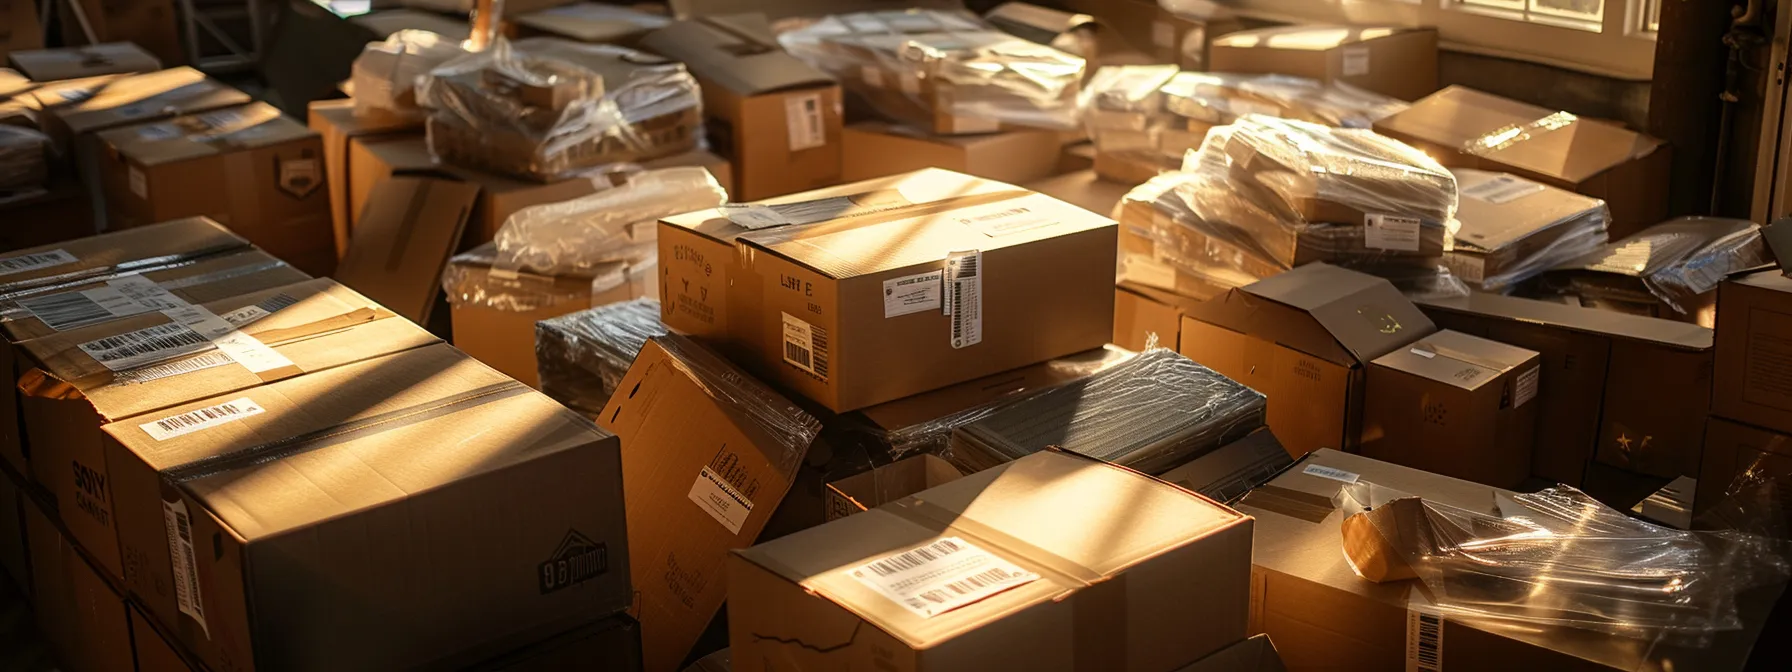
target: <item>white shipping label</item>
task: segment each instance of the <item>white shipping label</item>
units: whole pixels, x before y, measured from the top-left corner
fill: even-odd
[[[1520,374],[1515,383],[1514,400],[1513,408],[1518,408],[1535,397],[1539,391],[1540,365]]]
[[[212,340],[177,322],[154,326],[82,343],[79,348],[108,369],[117,372],[207,350],[213,349]]]
[[[235,400],[215,405],[141,424],[140,428],[157,441],[162,441],[263,413],[264,409],[249,398],[240,398]]]
[[[951,252],[947,259],[944,279],[946,296],[945,305],[946,314],[950,316],[950,343],[954,349],[960,349],[981,343],[982,316],[981,293],[981,251]]]
[[[1454,274],[1466,282],[1477,283],[1485,281],[1485,259],[1480,256],[1458,252],[1453,252],[1445,255],[1444,261],[1447,268]]]
[[[1440,615],[1409,607],[1407,618],[1405,668],[1406,672],[1441,672],[1443,668],[1443,638],[1444,622]]]
[[[886,318],[939,309],[941,304],[943,270],[894,278],[883,282],[884,298],[884,314]]]
[[[1349,483],[1356,483],[1360,476],[1355,473],[1315,464],[1310,464],[1303,469],[1302,473],[1323,478]]]
[[[707,467],[703,467],[688,496],[690,499],[733,534],[739,534],[743,526],[753,509],[753,503],[718,474]]]
[[[137,166],[129,167],[128,174],[129,190],[139,198],[148,199],[147,180],[145,175]]]
[[[107,281],[108,286],[134,301],[147,310],[166,310],[185,307],[191,304],[173,294],[157,283],[140,275],[133,274]]]
[[[146,141],[161,141],[183,137],[182,131],[173,124],[153,124],[140,127],[136,133],[139,140]]]
[[[53,330],[64,331],[138,314],[189,305],[147,278],[134,274],[107,281],[106,286],[93,289],[33,297],[19,300],[19,305],[30,311]]]
[[[784,361],[815,376],[823,381],[827,380],[828,362],[827,340],[825,330],[787,313],[781,313],[783,321]]]
[[[180,309],[161,311],[177,323],[185,325],[193,331],[203,335],[220,351],[254,373],[294,366],[291,361],[258,340],[236,329],[235,325],[199,306],[190,306]]]
[[[901,553],[886,556],[847,571],[853,578],[922,618],[930,618],[1036,580],[1039,576],[958,537],[946,537]]]
[[[822,97],[818,92],[809,94],[792,96],[786,99],[786,118],[789,140],[789,150],[793,153],[826,145],[826,130],[823,120]]]
[[[736,204],[722,206],[721,210],[725,217],[734,223],[745,228],[754,230],[787,225],[792,223],[778,211],[768,206],[753,204]]]
[[[1002,202],[961,209],[950,214],[949,217],[990,237],[1000,237],[1056,224],[1059,220],[1049,213],[1044,213],[1031,206]]]
[[[210,639],[206,621],[197,568],[197,559],[192,538],[191,522],[185,502],[181,500],[176,502],[164,502],[165,529],[174,577],[174,585],[179,611],[194,619]]]
[[[1364,219],[1365,229],[1365,246],[1372,249],[1378,249],[1402,251],[1418,251],[1420,247],[1420,238],[1421,222],[1418,218],[1381,214],[1367,214]]]
[[[1412,348],[1408,350],[1413,354],[1428,359],[1433,359],[1436,355],[1434,352],[1417,348]]]
[[[1351,46],[1342,50],[1342,75],[1348,77],[1365,76],[1371,73],[1371,54],[1368,46]]]
[[[8,257],[0,258],[0,275],[4,275],[41,269],[75,262],[78,258],[62,249],[55,249],[47,252],[24,254]]]
[[[1542,192],[1546,189],[1545,185],[1506,174],[1487,174],[1484,179],[1478,179],[1468,184],[1460,185],[1460,196],[1495,204],[1503,204]]]
[[[140,384],[187,373],[233,364],[233,360],[225,353],[215,350],[164,363],[141,367],[118,373],[113,381],[122,384]]]

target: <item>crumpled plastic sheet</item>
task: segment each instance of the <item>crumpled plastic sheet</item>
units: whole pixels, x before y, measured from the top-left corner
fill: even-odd
[[[419,107],[416,91],[419,80],[441,65],[468,53],[458,42],[429,31],[406,29],[393,34],[383,41],[369,43],[354,63],[351,71],[356,115],[362,116],[381,113],[410,118],[421,118],[425,111]]]
[[[54,146],[50,138],[37,130],[15,126],[0,124],[0,190],[18,190],[42,187],[48,180],[50,163],[53,157]]]
[[[651,299],[639,299],[581,311],[538,322],[536,328],[536,357],[542,393],[575,410],[592,417],[600,413],[646,342],[668,332],[660,320],[660,303]]]
[[[646,171],[629,176],[625,183],[566,201],[525,207],[509,216],[494,237],[497,253],[494,267],[510,271],[523,270],[550,275],[581,272],[612,261],[638,259],[635,247],[656,241],[657,220],[666,216],[718,207],[727,201],[726,191],[707,170],[698,166]]]
[[[1682,217],[1658,224],[1620,240],[1612,241],[1580,257],[1555,267],[1543,280],[1547,288],[1595,298],[1635,302],[1654,298],[1677,312],[1687,314],[1699,296],[1713,290],[1732,272],[1763,265],[1771,260],[1758,225],[1750,221],[1710,217]]]

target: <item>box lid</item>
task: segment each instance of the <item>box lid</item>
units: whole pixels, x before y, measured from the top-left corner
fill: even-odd
[[[684,62],[693,75],[740,95],[756,95],[789,89],[833,84],[831,77],[786,52],[778,43],[769,23],[762,14],[735,14],[731,15],[706,15],[698,19],[676,22],[643,38],[643,45],[660,54]]]
[[[1449,147],[1523,170],[1577,184],[1617,165],[1648,155],[1665,144],[1659,140],[1612,124],[1589,120],[1459,86],[1452,86],[1418,101],[1404,111],[1375,122],[1377,130]]]
[[[10,52],[9,61],[32,80],[45,82],[103,75],[157,71],[163,67],[161,61],[142,48],[130,42],[112,42],[85,46]]]
[[[1476,390],[1508,371],[1537,359],[1537,352],[1450,330],[1440,330],[1374,360],[1374,364],[1466,390]]]
[[[609,43],[625,39],[635,35],[667,26],[671,21],[665,17],[638,11],[627,7],[589,2],[576,2],[507,18],[511,22],[539,30],[567,36],[586,42]]]
[[[1322,263],[1311,263],[1230,291],[1220,298],[1185,308],[1192,317],[1245,334],[1255,335],[1346,367],[1366,363],[1437,329],[1433,323],[1385,279]]]
[[[1254,48],[1311,51],[1327,51],[1341,46],[1366,42],[1398,34],[1423,30],[1388,26],[1369,27],[1301,24],[1265,28],[1229,33],[1210,40],[1210,48]]]
[[[936,168],[922,170],[777,197],[753,202],[767,206],[772,212],[770,226],[791,226],[886,212],[961,196],[1015,192],[1019,189],[1011,185]],[[661,224],[683,228],[720,242],[730,243],[756,230],[735,222],[730,216],[740,218],[743,210],[758,210],[725,207],[686,213],[662,219]],[[767,221],[760,216],[744,220],[762,228]]]
[[[390,178],[373,189],[346,254],[337,266],[336,277],[344,284],[362,292],[417,324],[426,324],[441,289],[440,279],[445,265],[459,243],[480,189],[477,185],[442,179],[403,176]]]
[[[209,218],[191,217],[12,252],[0,256],[0,300],[21,290],[158,267],[248,247],[248,242]]]
[[[1605,201],[1503,173],[1457,168],[1450,171],[1457,177],[1459,190],[1462,194],[1456,216],[1462,227],[1455,236],[1455,244],[1460,248],[1474,251],[1491,252],[1513,244],[1556,225],[1578,220],[1600,212],[1605,206]]]
[[[1691,350],[1705,350],[1713,347],[1714,333],[1711,329],[1694,324],[1535,300],[1472,291],[1467,297],[1425,299],[1420,302],[1428,308],[1474,315],[1487,315],[1516,321],[1542,324],[1590,334],[1624,338]]]
[[[1130,470],[1062,452],[1047,451],[989,469],[872,510],[736,552],[740,556],[844,608],[916,649],[930,648],[1031,605],[1062,599],[1169,551],[1248,520],[1239,513],[1187,491]],[[924,619],[848,574],[868,562],[954,536],[1042,575],[1036,580],[944,613]]]
[[[106,83],[87,99],[52,109],[54,113],[76,134],[100,130],[142,120],[149,120],[249,103],[249,95],[208,78],[197,70],[185,66],[165,70],[121,77]]]
[[[315,131],[281,114],[276,108],[261,102],[175,118],[171,120],[112,129],[99,133],[99,137],[123,156],[144,166],[154,166],[190,159],[264,147],[317,136]]]
[[[118,419],[189,401],[438,342],[437,338],[396,316],[367,298],[329,279],[315,279],[202,304],[213,320],[227,323],[234,331],[212,338],[205,323],[186,327],[164,312],[146,313],[19,343],[20,347],[41,370],[26,374],[19,387],[25,393],[58,398],[85,398],[105,418]]]

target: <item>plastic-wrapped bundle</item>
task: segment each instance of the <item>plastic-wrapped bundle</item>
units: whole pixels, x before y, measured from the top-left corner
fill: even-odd
[[[353,63],[351,74],[356,114],[362,116],[383,113],[410,118],[421,118],[424,112],[419,106],[416,91],[418,80],[448,61],[465,56],[468,52],[453,40],[429,31],[406,29],[393,34],[383,41],[369,43]]]
[[[1750,221],[1705,217],[1683,217],[1652,226],[1629,237],[1606,244],[1578,258],[1556,267],[1543,276],[1543,291],[1579,296],[1583,304],[1590,301],[1616,304],[1619,310],[1666,317],[1695,317],[1712,302],[1710,293],[1732,272],[1768,263],[1769,259],[1758,225]],[[1650,310],[1655,305],[1665,306],[1666,311]]]
[[[689,167],[648,171],[633,175],[622,185],[566,201],[526,207],[510,215],[495,236],[497,267],[509,270],[522,269],[552,275],[581,272],[613,261],[639,259],[638,246],[652,246],[656,238],[657,220],[666,216],[716,207],[727,201],[726,192],[705,168]]]
[[[1148,473],[1162,473],[1265,426],[1265,396],[1167,349],[1151,349],[1126,362],[1083,379],[1046,391],[958,428],[952,436],[949,459],[969,474],[1055,446]]]
[[[504,268],[496,243],[488,243],[451,258],[443,273],[442,285],[450,305],[471,306],[512,313],[529,313],[573,303],[587,305],[639,296],[657,295],[657,251],[655,241],[649,241],[610,249],[605,260],[552,274],[537,273]]]
[[[1740,591],[1784,580],[1788,566],[1778,541],[1740,532],[1687,532],[1651,525],[1609,508],[1576,489],[1561,485],[1533,494],[1496,495],[1492,514],[1458,508],[1361,481],[1344,486],[1335,503],[1344,511],[1343,544],[1347,558],[1358,574],[1375,582],[1418,578],[1431,589],[1431,602],[1447,616],[1485,618],[1533,626],[1581,628],[1638,639],[1700,645],[1716,631],[1741,628],[1735,597]]]
[[[942,134],[992,132],[1004,125],[1068,129],[1076,127],[1076,99],[1085,68],[1085,60],[1062,51],[1003,33],[968,13],[918,10],[870,12],[826,16],[782,33],[778,40],[791,54],[834,76],[882,113],[894,119]]]
[[[1506,293],[1527,280],[1561,264],[1580,257],[1606,243],[1610,212],[1604,201],[1504,174],[1467,169],[1452,169],[1458,179],[1462,196],[1456,217],[1461,226],[1455,238],[1455,248],[1447,257],[1447,266],[1465,282],[1482,291]]]
[[[536,328],[536,357],[542,392],[572,409],[588,415],[599,414],[647,340],[668,333],[660,320],[660,304],[653,299],[640,299],[590,309],[538,322]]]
[[[48,180],[53,144],[48,136],[36,130],[15,126],[0,124],[0,190],[20,190],[42,187]]]
[[[548,37],[509,43],[499,39],[490,49],[444,63],[422,80],[418,95],[422,105],[431,109],[427,127],[430,151],[443,162],[547,181],[617,163],[642,161],[689,151],[699,146],[701,114],[698,86],[683,65],[618,46],[573,43]]]

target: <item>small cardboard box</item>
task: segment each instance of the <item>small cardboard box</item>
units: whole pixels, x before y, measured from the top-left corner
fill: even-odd
[[[1294,75],[1327,83],[1342,83],[1403,100],[1416,100],[1438,89],[1438,35],[1434,28],[1411,29],[1392,27],[1355,27],[1336,25],[1291,25],[1236,32],[1212,39],[1210,49],[1211,71]]]
[[[127,577],[118,547],[116,518],[120,515],[100,439],[101,424],[208,397],[436,342],[433,336],[332,280],[317,279],[174,310],[147,313],[19,343],[22,370],[18,387],[33,478],[49,491],[73,536],[111,577]]]
[[[923,454],[903,459],[825,484],[825,519],[830,521],[863,512],[961,478],[963,474],[949,462],[935,455]]]
[[[1424,150],[1445,166],[1501,171],[1605,200],[1611,212],[1610,238],[1616,240],[1666,219],[1670,149],[1663,141],[1614,125],[1507,99],[1460,86],[1452,86],[1415,102],[1409,109],[1377,121],[1373,130]]]
[[[1716,333],[1716,371],[1711,413],[1781,433],[1792,434],[1792,370],[1780,364],[1784,357],[1792,357],[1792,278],[1785,277],[1776,268],[1738,275],[1727,280],[1718,289],[1718,317]]]
[[[134,670],[134,657],[127,603],[113,583],[109,582],[57,522],[54,513],[27,497],[24,510],[32,579],[31,600],[38,630],[65,669],[83,671]]]
[[[517,37],[554,36],[582,42],[634,46],[649,32],[665,27],[671,22],[666,17],[637,10],[629,7],[589,2],[575,2],[536,11],[529,11],[506,7],[505,21],[513,27]]]
[[[820,425],[813,417],[713,353],[683,337],[670,335],[649,340],[599,417],[598,424],[622,437],[623,490],[627,514],[637,617],[641,622],[646,670],[675,670],[728,598],[741,596],[731,589],[723,573],[729,551],[751,546],[789,489]]]
[[[1766,597],[1759,590],[1737,596],[1744,629],[1717,632],[1709,649],[1688,648],[1574,627],[1549,627],[1443,616],[1436,641],[1412,624],[1420,614],[1437,616],[1418,580],[1373,583],[1356,575],[1342,550],[1344,513],[1334,502],[1346,480],[1361,480],[1441,504],[1476,511],[1491,510],[1496,496],[1511,496],[1507,491],[1331,450],[1317,451],[1236,505],[1238,510],[1257,519],[1252,579],[1252,632],[1269,635],[1289,669],[1399,670],[1421,664],[1408,654],[1422,643],[1435,644],[1441,669],[1478,668],[1553,670],[1740,669],[1781,587],[1776,585]]]
[[[1713,417],[1707,422],[1704,449],[1693,504],[1695,514],[1703,514],[1722,501],[1737,477],[1753,469],[1778,477],[1792,472],[1792,437],[1718,417]]]
[[[417,122],[390,116],[362,116],[355,113],[353,99],[316,100],[309,104],[307,125],[321,136],[323,146],[324,168],[332,211],[332,222],[338,257],[346,253],[350,237],[350,223],[359,212],[351,207],[351,165],[349,161],[350,144],[353,139],[366,136],[383,136],[411,131],[420,127]]]
[[[1368,369],[1361,455],[1499,487],[1515,487],[1529,477],[1538,414],[1541,365],[1539,353],[1446,329],[1429,335],[1372,361]]]
[[[424,177],[399,177],[387,180],[376,187],[349,248],[335,275],[340,281],[417,324],[426,326],[442,292],[440,279],[447,260],[460,243],[479,191],[475,185],[444,179]]]
[[[1461,194],[1456,219],[1462,226],[1455,235],[1454,249],[1445,255],[1445,263],[1456,276],[1475,289],[1502,293],[1518,283],[1593,250],[1607,241],[1606,227],[1609,214],[1603,201],[1507,174],[1457,168],[1454,172]]]
[[[50,82],[113,74],[125,74],[157,71],[163,69],[160,60],[140,47],[130,42],[111,42],[83,46],[12,52],[7,56],[11,65],[33,81]]]
[[[660,54],[684,62],[701,86],[707,128],[712,138],[711,145],[734,163],[736,181],[728,186],[736,201],[757,200],[829,186],[842,181],[842,95],[840,86],[826,74],[786,53],[778,44],[763,14],[711,15],[675,23],[644,38],[644,45]]]
[[[1019,669],[1045,671],[1084,669],[1174,670],[1245,638],[1252,519],[1185,490],[1120,467],[1051,450],[959,479],[916,495],[738,552],[729,564],[730,643],[735,671],[782,669]],[[969,597],[949,599],[935,590]]]
[[[1317,262],[1227,292],[1223,297],[1187,307],[1178,352],[1268,396],[1268,426],[1293,456],[1328,447],[1356,448],[1361,435],[1366,369],[1370,362],[1437,330],[1431,321],[1384,279]]]
[[[479,661],[626,608],[630,593],[618,440],[564,407],[439,343],[191,402],[106,425],[103,442],[117,497],[121,543],[131,561],[126,583],[145,608],[213,669],[405,669]]]
[[[1061,149],[1055,130],[1018,129],[978,135],[934,135],[883,122],[862,122],[845,127],[842,148],[844,159],[843,181],[856,182],[934,167],[1013,184],[1022,184],[1045,179],[1055,174]]]
[[[1158,476],[1161,480],[1178,485],[1223,503],[1231,503],[1250,490],[1267,482],[1293,462],[1291,456],[1268,428],[1262,428],[1243,438],[1221,447]]]
[[[105,188],[110,229],[119,230],[190,216],[209,216],[271,253],[314,275],[327,276],[334,270],[336,258],[320,137],[316,132],[286,117],[265,102],[99,132],[101,183]]]
[[[1713,332],[1697,325],[1477,292],[1467,297],[1424,301],[1421,308],[1441,327],[1540,352],[1542,367],[1538,400],[1540,404],[1532,471],[1537,477],[1578,487],[1585,483],[1589,461],[1666,478],[1697,474],[1705,420],[1712,398]]]
[[[1115,303],[1113,343],[1128,350],[1141,351],[1151,347],[1160,347],[1174,350],[1179,348],[1182,319],[1186,308],[1197,301],[1133,283],[1121,282],[1115,287]]]

